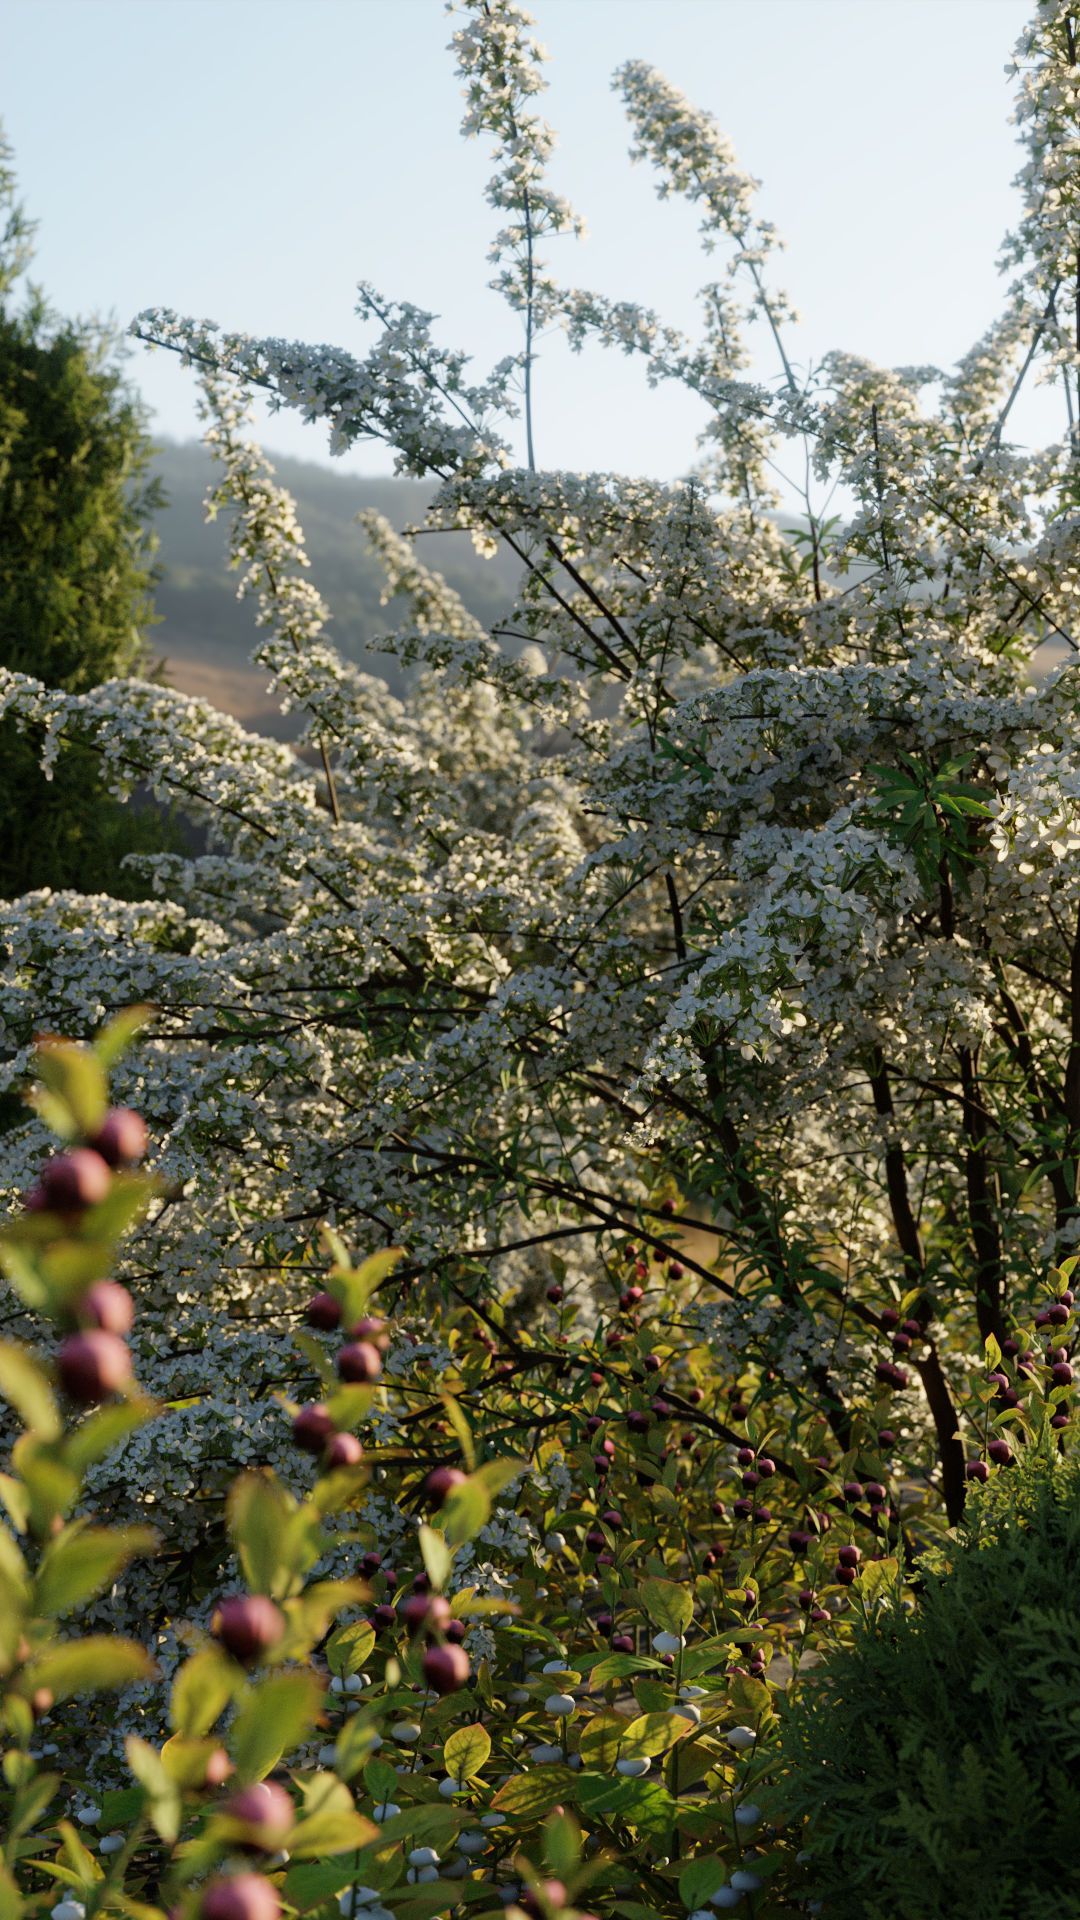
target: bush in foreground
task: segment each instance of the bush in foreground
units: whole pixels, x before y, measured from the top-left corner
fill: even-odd
[[[972,1495],[961,1532],[926,1560],[925,1585],[914,1610],[894,1586],[867,1610],[852,1639],[780,1713],[779,1755],[790,1772],[771,1802],[790,1819],[806,1819],[805,1845],[813,1851],[815,1888],[831,1920],[1029,1920],[1080,1913],[1080,1461],[1046,1443],[1031,1446]]]

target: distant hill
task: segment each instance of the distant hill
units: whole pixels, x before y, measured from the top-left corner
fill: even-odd
[[[163,576],[154,596],[160,621],[148,634],[152,652],[166,661],[165,679],[184,692],[202,695],[255,730],[280,738],[294,737],[303,721],[297,714],[282,716],[266,688],[266,676],[250,665],[249,656],[258,639],[254,601],[236,599],[237,576],[227,565],[227,526],[222,515],[208,525],[201,502],[215,474],[215,462],[200,442],[165,443],[153,463],[169,501],[157,518]],[[405,478],[368,479],[271,453],[277,481],[294,496],[311,564],[308,575],[333,613],[325,635],[346,657],[383,678],[395,693],[403,688],[407,675],[392,657],[368,652],[368,642],[397,624],[402,602],[379,605],[384,576],[354,518],[361,509],[376,508],[399,530],[421,520],[432,487]],[[441,572],[486,626],[512,606],[519,567],[508,552],[488,561],[477,554],[467,533],[426,535],[419,550],[424,563]]]

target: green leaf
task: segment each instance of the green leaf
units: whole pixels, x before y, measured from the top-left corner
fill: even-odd
[[[643,1582],[639,1592],[641,1603],[649,1617],[658,1628],[676,1635],[682,1635],[693,1619],[693,1593],[687,1586],[660,1578],[649,1578]]]
[[[55,1774],[42,1774],[28,1781],[14,1796],[6,1821],[8,1836],[14,1839],[33,1828],[46,1808],[54,1797],[60,1782],[60,1776]]]
[[[140,1004],[124,1009],[113,1017],[98,1033],[93,1043],[92,1052],[101,1066],[107,1073],[128,1048],[136,1035],[154,1019],[156,1010],[152,1006]]]
[[[335,1370],[324,1348],[309,1334],[302,1329],[293,1331],[293,1340],[294,1344],[322,1383],[324,1388],[331,1389],[336,1385],[336,1375]]]
[[[367,1620],[353,1624],[336,1629],[328,1641],[326,1651],[328,1665],[333,1674],[341,1676],[359,1673],[372,1652],[375,1642],[375,1629]]]
[[[80,1694],[112,1690],[155,1678],[156,1668],[144,1649],[134,1642],[107,1635],[91,1635],[74,1641],[61,1643],[37,1655],[24,1670],[29,1692],[45,1687],[51,1691],[57,1701]]]
[[[12,1463],[21,1478],[29,1500],[32,1524],[39,1534],[47,1533],[56,1517],[68,1509],[78,1494],[79,1478],[61,1458],[55,1439],[43,1441],[33,1429],[22,1433],[12,1449]]]
[[[322,1864],[306,1864],[289,1870],[284,1885],[285,1899],[300,1912],[328,1901],[355,1881],[356,1869],[353,1865],[326,1863]]]
[[[582,1727],[579,1739],[579,1748],[583,1765],[588,1770],[603,1773],[611,1773],[622,1752],[622,1741],[631,1722],[613,1708],[594,1716]]]
[[[222,1650],[211,1644],[200,1649],[181,1666],[174,1680],[170,1700],[170,1723],[176,1732],[186,1738],[197,1739],[207,1735],[233,1696],[238,1683],[235,1669]]]
[[[379,1830],[375,1824],[354,1811],[319,1813],[302,1820],[293,1828],[287,1842],[290,1858],[317,1858],[359,1849],[378,1838]]]
[[[442,1392],[439,1397],[461,1448],[463,1457],[470,1472],[475,1468],[475,1448],[469,1424],[457,1400],[450,1393]]]
[[[447,1581],[453,1564],[453,1556],[442,1533],[422,1523],[419,1529],[419,1544],[426,1573],[434,1591],[441,1592]]]
[[[232,1483],[226,1505],[228,1525],[248,1584],[253,1590],[281,1600],[294,1589],[322,1550],[324,1538],[318,1513],[309,1505],[301,1507],[271,1472],[245,1472]]]
[[[144,1790],[146,1811],[160,1838],[169,1846],[178,1836],[182,1811],[182,1797],[179,1789],[166,1770],[159,1754],[150,1744],[137,1736],[130,1735],[125,1738],[125,1751],[130,1769]]]
[[[724,1865],[716,1856],[699,1856],[686,1866],[680,1874],[678,1883],[680,1899],[688,1910],[699,1908],[724,1884],[726,1877]]]
[[[512,1778],[499,1788],[492,1801],[493,1809],[518,1818],[537,1819],[548,1813],[557,1804],[576,1796],[576,1781],[581,1778],[562,1765],[544,1765]]]
[[[440,1510],[440,1518],[447,1542],[455,1546],[461,1545],[475,1537],[488,1522],[491,1512],[491,1500],[485,1489],[473,1476],[454,1488]]]
[[[89,1049],[79,1043],[57,1039],[48,1039],[38,1043],[34,1051],[35,1070],[43,1086],[69,1110],[73,1124],[70,1132],[90,1136],[97,1132],[108,1108],[108,1089],[103,1063]]]
[[[598,1814],[612,1813],[642,1833],[661,1837],[670,1834],[678,1808],[677,1803],[660,1782],[646,1779],[620,1779],[614,1782],[602,1776],[582,1773],[577,1776],[577,1802],[587,1819]]]
[[[581,1865],[581,1828],[575,1817],[565,1813],[552,1814],[544,1824],[544,1852],[547,1865],[554,1876],[566,1883],[573,1881]]]
[[[283,1755],[301,1742],[318,1717],[323,1698],[323,1689],[315,1675],[307,1672],[291,1671],[272,1675],[261,1683],[241,1705],[232,1728],[231,1744],[240,1783],[261,1779],[274,1767]]]
[[[383,1803],[388,1800],[393,1801],[394,1794],[399,1785],[400,1777],[388,1762],[375,1759],[368,1762],[364,1768],[363,1775],[364,1787],[375,1803]]]
[[[631,1721],[625,1732],[622,1757],[653,1757],[665,1752],[681,1738],[691,1731],[694,1723],[671,1711],[645,1713]]]
[[[15,1881],[8,1867],[0,1860],[0,1920],[21,1920],[24,1910],[24,1903]]]
[[[639,1673],[658,1673],[663,1671],[660,1661],[627,1654],[617,1654],[604,1657],[593,1667],[591,1676],[594,1686],[604,1686],[610,1681],[623,1679]]]
[[[94,1597],[110,1585],[133,1557],[154,1551],[160,1537],[150,1528],[107,1529],[90,1527],[84,1520],[71,1521],[47,1546],[41,1558],[34,1585],[34,1604],[40,1615],[62,1615]]]
[[[383,1249],[365,1259],[357,1269],[350,1268],[342,1242],[324,1229],[324,1238],[335,1254],[337,1264],[328,1275],[327,1288],[341,1304],[343,1324],[348,1328],[365,1314],[370,1296],[404,1256],[404,1248]]]
[[[342,1780],[352,1780],[363,1768],[365,1775],[378,1729],[361,1712],[348,1716],[338,1735],[335,1745],[335,1770]],[[392,1798],[392,1788],[379,1798]],[[399,1784],[396,1774],[392,1786],[396,1789]]]
[[[13,1342],[5,1342],[0,1345],[0,1394],[12,1404],[26,1427],[44,1439],[55,1439],[63,1430],[55,1398],[46,1375],[33,1359],[28,1349]]]
[[[771,1707],[771,1692],[764,1682],[745,1676],[735,1676],[730,1686],[729,1695],[733,1708],[749,1724],[755,1724]]]
[[[80,1476],[91,1466],[103,1458],[129,1434],[144,1425],[157,1412],[152,1402],[135,1402],[110,1404],[93,1413],[65,1438],[63,1450],[64,1461]]]
[[[139,1787],[130,1787],[118,1790],[107,1790],[101,1797],[102,1820],[100,1829],[104,1832],[117,1828],[130,1826],[138,1817],[143,1807],[143,1790]]]
[[[456,1730],[443,1745],[443,1757],[446,1771],[462,1784],[480,1773],[491,1754],[491,1740],[485,1729],[480,1724],[470,1724]]]
[[[1001,1348],[994,1334],[990,1333],[986,1336],[984,1347],[987,1367],[990,1372],[999,1368],[1002,1357]]]

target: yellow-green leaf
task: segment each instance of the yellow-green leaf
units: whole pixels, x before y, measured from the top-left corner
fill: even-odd
[[[177,1671],[170,1696],[170,1722],[176,1732],[186,1738],[197,1739],[207,1735],[232,1697],[237,1686],[236,1669],[216,1645],[208,1645],[192,1655]]]
[[[361,1671],[373,1648],[375,1641],[375,1629],[368,1621],[362,1621],[336,1629],[327,1643],[327,1659],[331,1672],[337,1675],[351,1675]]]
[[[451,1571],[453,1556],[442,1533],[425,1524],[421,1524],[419,1531],[419,1541],[421,1553],[427,1575],[433,1589],[439,1593],[445,1585]]]
[[[515,1817],[533,1819],[541,1817],[554,1806],[572,1796],[576,1781],[576,1775],[564,1766],[545,1765],[513,1777],[500,1788],[493,1798],[492,1807]]]
[[[62,1427],[55,1397],[47,1377],[26,1348],[13,1342],[3,1342],[0,1346],[0,1394],[14,1406],[26,1428],[47,1439],[54,1438],[60,1434]]]
[[[57,1701],[80,1694],[112,1690],[155,1678],[156,1668],[146,1651],[135,1642],[107,1635],[92,1635],[59,1644],[37,1655],[24,1671],[29,1691],[48,1687]]]
[[[91,1050],[104,1070],[108,1071],[128,1048],[134,1038],[155,1016],[155,1009],[149,1005],[140,1004],[121,1010],[98,1032]]]
[[[288,1837],[288,1851],[291,1859],[318,1858],[360,1848],[379,1838],[379,1829],[374,1823],[354,1812],[320,1813],[299,1822]]]
[[[74,1125],[72,1130],[86,1136],[96,1133],[107,1111],[108,1101],[107,1081],[101,1060],[80,1043],[57,1039],[40,1041],[34,1051],[34,1063],[37,1074],[44,1087],[69,1109]]]
[[[491,1740],[483,1726],[473,1723],[457,1729],[444,1743],[443,1756],[446,1771],[461,1783],[478,1775],[489,1758],[491,1751]]]
[[[665,1751],[692,1730],[693,1724],[681,1715],[669,1711],[646,1713],[631,1721],[625,1732],[623,1746],[623,1757],[652,1757]]]
[[[682,1584],[658,1578],[649,1578],[644,1581],[640,1589],[641,1602],[650,1619],[662,1630],[678,1635],[682,1634],[693,1618],[693,1596],[691,1590]]]
[[[469,1424],[457,1400],[450,1393],[442,1392],[439,1396],[458,1441],[468,1469],[472,1471],[475,1466],[475,1448]]]
[[[125,1752],[131,1771],[145,1792],[147,1813],[161,1839],[168,1845],[175,1841],[178,1835],[182,1811],[182,1796],[179,1788],[166,1769],[159,1753],[147,1742],[136,1736],[130,1735],[125,1738]]]
[[[40,1615],[62,1615],[105,1590],[134,1556],[154,1551],[160,1538],[151,1528],[131,1527],[124,1529],[95,1528],[80,1520],[71,1522],[47,1545],[39,1565],[34,1586],[34,1604]]]
[[[108,1405],[94,1412],[66,1437],[63,1448],[64,1461],[78,1474],[83,1474],[89,1466],[102,1459],[129,1434],[140,1427],[157,1413],[154,1402],[136,1400]]]
[[[583,1765],[586,1769],[602,1773],[610,1773],[623,1751],[623,1743],[630,1721],[613,1708],[593,1716],[582,1728],[579,1739],[579,1746]]]
[[[231,1732],[231,1744],[239,1778],[242,1783],[260,1779],[274,1767],[283,1755],[301,1742],[315,1722],[323,1701],[323,1688],[311,1672],[274,1673],[258,1685],[240,1707]]]

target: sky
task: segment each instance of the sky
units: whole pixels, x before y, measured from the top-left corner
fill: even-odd
[[[520,345],[519,321],[488,288],[487,250],[498,219],[482,195],[491,166],[483,143],[460,138],[461,90],[447,46],[453,25],[440,0],[0,0],[0,107],[27,211],[40,222],[33,275],[60,313],[108,316],[125,326],[141,308],[161,305],[244,332],[365,350],[372,340],[353,312],[358,278],[440,315],[438,338],[472,353],[477,374]],[[803,364],[839,347],[884,364],[951,364],[995,318],[1003,292],[995,255],[1019,207],[1011,182],[1021,161],[1010,116],[1009,54],[1028,16],[1027,0],[531,0],[539,37],[551,55],[541,110],[560,135],[550,179],[587,219],[588,240],[554,239],[547,258],[562,281],[656,308],[667,323],[695,332],[695,292],[717,269],[700,250],[694,209],[657,198],[649,169],[628,162],[629,130],[609,78],[627,58],[654,64],[732,137],[740,162],[763,182],[758,207],[789,243],[773,271],[803,315],[792,349]],[[670,388],[650,392],[636,364],[594,348],[577,358],[557,336],[542,340],[536,375],[536,453],[540,465],[676,477],[693,463],[701,403]],[[193,376],[171,355],[135,345],[127,370],[152,410],[155,432],[184,440],[199,432]],[[259,425],[269,448],[328,463],[326,431],[285,412]],[[1014,417],[1018,439],[1058,437],[1057,397],[1036,393]],[[380,443],[361,443],[335,464],[365,474],[389,473],[393,458]],[[759,377],[776,371],[763,339]]]

